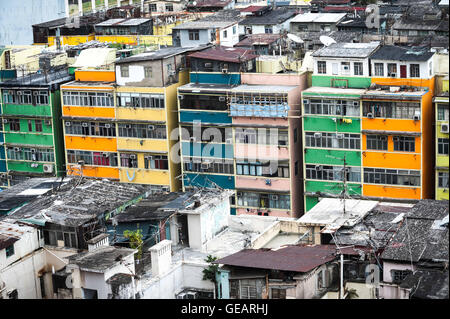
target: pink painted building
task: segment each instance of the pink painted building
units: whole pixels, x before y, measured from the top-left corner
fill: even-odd
[[[245,73],[241,76],[241,85],[232,88],[229,93],[230,112],[234,134],[236,209],[236,214],[250,214],[268,216],[291,217],[299,217],[303,215],[302,150],[300,107],[301,92],[307,87],[307,79],[306,74],[269,74]]]

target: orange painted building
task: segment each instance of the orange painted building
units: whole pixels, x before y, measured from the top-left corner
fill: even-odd
[[[62,114],[66,155],[66,170],[68,175],[80,175],[90,177],[119,180],[119,160],[117,156],[117,139],[115,120],[116,115],[114,95],[115,72],[102,70],[76,70],[75,75],[75,81],[66,84],[61,88],[62,94]]]

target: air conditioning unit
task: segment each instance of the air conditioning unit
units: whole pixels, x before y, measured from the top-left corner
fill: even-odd
[[[82,127],[88,127],[89,124],[85,122],[83,122],[82,125]]]
[[[4,123],[8,123],[8,119],[3,119],[2,122]]]
[[[53,165],[51,164],[45,164],[44,163],[43,168],[44,173],[52,173],[53,171]]]
[[[149,161],[151,161],[153,158],[153,156],[145,156],[145,159]]]
[[[181,100],[185,99],[184,98],[184,95],[178,95],[178,99]]]
[[[185,293],[181,293],[177,295],[176,299],[187,299],[187,294]]]
[[[396,73],[392,73],[388,76],[393,77],[397,77],[397,74]]]
[[[39,92],[37,91],[33,91],[33,96],[38,96],[39,94]]]
[[[266,185],[271,185],[271,179],[266,179],[265,182]]]
[[[344,138],[344,134],[340,133],[338,134],[336,134],[337,139],[343,139]]]
[[[187,295],[187,299],[197,299],[198,293],[196,292],[188,292]]]
[[[414,113],[413,120],[415,121],[419,121],[421,117],[420,118],[420,113],[416,113],[415,115]]]
[[[137,159],[136,158],[136,155],[134,154],[130,154],[129,158],[133,160]]]
[[[14,91],[13,90],[9,90],[8,93],[10,95],[14,95]]]
[[[227,138],[226,140],[226,144],[232,144],[233,143],[233,139],[231,138]]]
[[[80,160],[76,163],[81,166],[85,165],[85,161],[84,160]]]
[[[449,133],[449,124],[447,123],[445,124],[441,124],[441,127],[440,132],[443,133]]]
[[[399,140],[399,137],[393,137],[393,141],[396,142],[400,141]]]
[[[127,129],[131,129],[132,127],[132,125],[128,124],[126,124],[125,127]]]
[[[358,101],[354,101],[353,104],[353,106],[359,106],[359,102]]]
[[[222,73],[227,74],[228,73],[228,69],[222,69]]]
[[[237,196],[240,197],[242,197],[242,192],[237,192]]]
[[[387,140],[387,136],[381,136],[380,139],[380,141],[386,141]]]
[[[31,154],[32,153],[36,153],[36,149],[30,149]]]
[[[309,104],[309,100],[308,99],[304,99],[303,102],[303,104],[306,104],[304,105]]]
[[[14,147],[14,151],[17,152],[21,151],[20,150],[20,148],[18,147]]]
[[[17,95],[23,95],[23,92],[21,91],[17,91]]]
[[[367,113],[367,118],[372,118],[370,119],[374,118],[373,113]]]
[[[195,143],[196,142],[196,138],[194,137],[190,137],[189,141],[192,143]]]
[[[65,122],[65,126],[71,126],[71,122],[67,121],[69,122]]]
[[[148,125],[147,128],[149,130],[153,130],[156,128],[152,125]]]
[[[314,133],[314,138],[316,138],[317,139],[322,137],[322,133],[318,132]]]
[[[223,96],[220,96],[219,99],[219,101],[223,102],[227,99]]]
[[[111,124],[105,124],[105,128],[111,128]]]
[[[0,177],[1,179],[5,179],[7,176],[7,174],[5,173],[0,173]]]
[[[105,152],[103,152],[102,155],[104,157],[108,157],[109,155],[109,153]]]
[[[322,166],[318,165],[316,165],[315,168],[316,171],[321,171],[322,170]]]
[[[45,120],[45,125],[49,126],[50,124],[51,126],[51,120]]]
[[[278,200],[279,199],[278,195],[271,195],[271,200]]]
[[[201,163],[201,169],[209,169],[211,164],[209,163]]]

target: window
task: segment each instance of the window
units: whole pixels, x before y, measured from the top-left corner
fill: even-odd
[[[148,67],[144,67],[144,74],[145,78],[152,78],[152,67],[146,66]]]
[[[5,251],[6,249],[6,258],[8,258],[14,255],[15,251],[14,250],[14,244],[11,245],[7,247],[6,247]]]
[[[295,164],[295,176],[299,175],[298,174],[299,169],[298,166],[298,161],[296,161]]]
[[[136,168],[138,167],[137,158],[137,154],[125,153],[121,153],[120,156],[120,165],[121,167],[130,168]]]
[[[32,120],[28,120],[28,128],[29,132],[32,132],[33,131],[32,124]]]
[[[307,147],[330,148],[353,149],[360,149],[360,134],[340,133],[312,132],[305,132],[305,143]]]
[[[443,121],[449,121],[449,109],[448,105],[442,104],[438,104],[438,120]]]
[[[109,92],[79,92],[65,91],[62,93],[63,97],[63,104],[70,106],[79,106],[94,107],[92,106],[101,107],[110,107],[114,106],[113,94]]]
[[[233,34],[236,34],[237,30],[236,26],[233,26],[233,30],[232,28],[233,32]]]
[[[413,186],[420,186],[420,171],[410,170],[401,170],[369,168],[364,168],[364,183],[379,184],[400,185]]]
[[[346,167],[345,172],[343,166],[314,165],[308,164],[306,166],[306,178],[309,179],[319,180],[340,181],[344,181],[344,176],[348,182],[361,182],[361,172],[360,167]]]
[[[185,171],[194,172],[216,173],[223,174],[234,174],[234,161],[226,159],[218,159],[194,157],[188,158],[190,157],[183,157],[183,166]]]
[[[163,155],[144,155],[144,165],[145,169],[166,170],[168,169],[168,157]]]
[[[387,64],[388,70],[388,76],[396,77],[397,75],[397,64],[393,64],[389,63]]]
[[[258,297],[257,292],[257,288],[256,280],[241,280],[240,283],[240,299],[257,299]]]
[[[393,137],[394,145],[394,151],[398,151],[413,152],[415,151],[415,138],[413,137],[399,136],[395,136]]]
[[[290,209],[290,195],[278,194],[259,193],[245,192],[239,192],[237,197],[239,206],[248,207],[264,208],[281,209]]]
[[[298,137],[298,130],[296,127],[294,130],[294,134],[293,132],[294,136],[294,143],[297,143]]]
[[[97,136],[112,137],[116,136],[115,124],[111,123],[99,122],[92,122],[70,121],[65,121],[65,131],[67,135],[74,135]]]
[[[223,37],[226,38],[227,38],[227,30],[224,30],[223,33]]]
[[[367,135],[367,149],[370,150],[383,150],[387,151],[388,147],[388,137],[384,135]]]
[[[137,138],[144,139],[166,139],[167,134],[166,133],[166,125],[142,124],[131,124],[119,123],[118,126],[119,137]]]
[[[375,76],[379,76],[383,77],[384,75],[384,63],[374,63],[374,70]]]
[[[363,116],[366,117],[368,113],[371,113],[373,117],[387,118],[408,119],[413,119],[415,115],[420,115],[420,103],[408,102],[395,102],[367,101],[363,101]]]
[[[273,27],[270,25],[266,25],[265,28],[265,33],[272,34],[273,32]]]
[[[304,110],[305,114],[324,115],[330,115],[353,116],[359,116],[360,112],[360,104],[358,100],[344,100],[312,99],[306,101],[309,103],[304,103]]]
[[[122,93],[117,93],[117,105],[118,107],[149,108],[164,108],[165,104],[164,95],[160,94],[156,94]]]
[[[354,62],[354,75],[363,75],[363,63],[359,62]]]
[[[449,139],[447,138],[438,138],[438,154],[443,155],[449,155]]]
[[[395,283],[400,283],[412,272],[409,270],[392,270],[392,281]]]
[[[173,4],[165,4],[165,10],[169,12],[173,12],[174,8],[173,10]]]
[[[188,32],[189,36],[189,40],[199,40],[199,30],[189,30]]]
[[[58,241],[63,241],[65,247],[78,248],[76,234],[72,227],[63,227],[66,229],[62,230],[44,230],[44,243],[47,245],[56,246],[58,245]]]
[[[129,66],[126,66],[122,65],[121,67],[120,65],[121,77],[129,77]]]
[[[35,126],[36,132],[42,132],[42,120],[35,120]]]
[[[350,72],[350,62],[341,62],[341,73],[344,74],[349,74]]]
[[[282,177],[289,178],[289,163],[280,163],[276,166],[268,162],[263,163],[256,161],[252,162],[246,161],[241,160],[241,161],[237,160],[236,165],[236,174],[239,175],[262,176],[269,177]]]
[[[236,143],[249,144],[275,145],[282,146],[288,146],[288,131],[283,130],[271,129],[253,129],[236,129],[235,133],[236,139]]]
[[[68,163],[76,164],[80,161],[84,161],[85,165],[92,165],[107,166],[116,167],[118,166],[117,157],[117,153],[103,152],[82,151],[76,150],[67,150],[67,155]]]
[[[325,74],[327,73],[326,68],[326,62],[324,61],[319,61],[317,62],[318,68],[318,73],[321,74]]]
[[[282,289],[272,288],[271,291],[272,295],[271,299],[286,299],[286,289]]]
[[[419,78],[420,76],[420,65],[418,64],[410,64],[410,77],[415,77]]]
[[[327,32],[331,31],[331,26],[329,25],[321,25],[320,28],[321,31],[325,31]]]
[[[149,6],[150,11],[153,12],[157,12],[157,5],[155,3],[151,3]]]
[[[441,188],[449,188],[449,173],[447,172],[439,172],[438,175],[438,187]]]
[[[8,121],[10,125],[10,130],[13,131],[20,131],[20,120],[18,119],[9,119]]]

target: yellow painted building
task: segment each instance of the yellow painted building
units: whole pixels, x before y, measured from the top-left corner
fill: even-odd
[[[436,152],[435,175],[436,184],[435,199],[440,200],[449,200],[449,97],[448,76],[442,81],[442,91],[433,100],[435,106],[436,116],[435,134]]]

